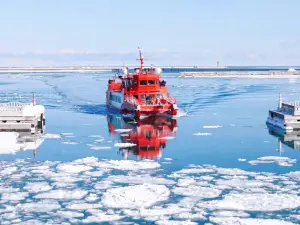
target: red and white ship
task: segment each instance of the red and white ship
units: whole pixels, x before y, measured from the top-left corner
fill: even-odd
[[[160,69],[151,68],[149,71],[144,69],[144,59],[139,47],[139,54],[140,68],[133,74],[128,73],[128,68],[124,69],[124,74],[109,80],[106,95],[107,106],[124,114],[133,116],[137,119],[147,116],[154,115],[164,115],[177,116],[178,109],[175,98],[168,93],[168,89],[164,80],[160,81]]]

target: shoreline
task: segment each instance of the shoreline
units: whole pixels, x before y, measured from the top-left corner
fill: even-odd
[[[295,78],[299,79],[300,77],[300,75],[200,75],[196,76],[178,76],[178,78],[266,78],[283,79],[288,79]]]

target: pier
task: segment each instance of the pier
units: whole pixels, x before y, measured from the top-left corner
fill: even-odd
[[[43,130],[45,125],[45,108],[41,105],[27,104],[16,102],[11,102],[7,103],[0,103],[0,131],[11,131],[26,132],[30,132],[34,134],[39,130]]]
[[[297,77],[298,75],[300,78],[300,71],[275,71],[269,70],[271,71],[228,71],[208,72],[183,72],[179,73],[179,77],[275,77],[280,77],[293,76]]]

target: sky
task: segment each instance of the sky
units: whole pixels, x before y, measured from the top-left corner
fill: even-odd
[[[95,65],[99,66],[120,65],[136,65],[138,54],[137,48],[142,47],[146,65],[184,65],[215,66],[218,60],[221,66],[241,66],[254,65],[261,66],[300,65],[300,39],[299,18],[300,0],[165,0],[140,1],[136,0],[53,0],[49,1],[31,0],[0,0],[0,66],[68,66],[75,65],[86,66]]]

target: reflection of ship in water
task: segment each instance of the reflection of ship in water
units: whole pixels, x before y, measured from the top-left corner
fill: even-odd
[[[272,125],[268,125],[269,133],[270,134],[273,136],[277,137],[278,139],[279,144],[278,149],[281,153],[282,149],[282,143],[286,145],[295,150],[300,150],[300,130],[296,130],[288,132],[286,132],[283,130]]]
[[[124,159],[128,159],[129,152],[130,153],[137,156],[137,159],[154,159],[155,157],[158,159],[162,157],[162,153],[161,150],[165,148],[168,140],[176,136],[177,128],[177,120],[169,118],[160,116],[155,116],[146,118],[142,120],[135,121],[118,116],[114,115],[108,115],[107,117],[109,129],[110,134],[118,134],[121,142],[124,143],[130,143],[133,145],[127,144],[129,145],[124,144],[124,146],[119,148],[119,152],[123,155]],[[126,132],[119,132],[121,131],[128,131]]]
[[[29,150],[32,150],[34,158],[36,157],[37,150],[39,146],[43,143],[44,139],[41,135],[40,133],[35,134],[33,135],[29,132],[0,132],[0,143],[1,141],[0,150],[0,155],[3,154],[14,154],[18,152]]]

